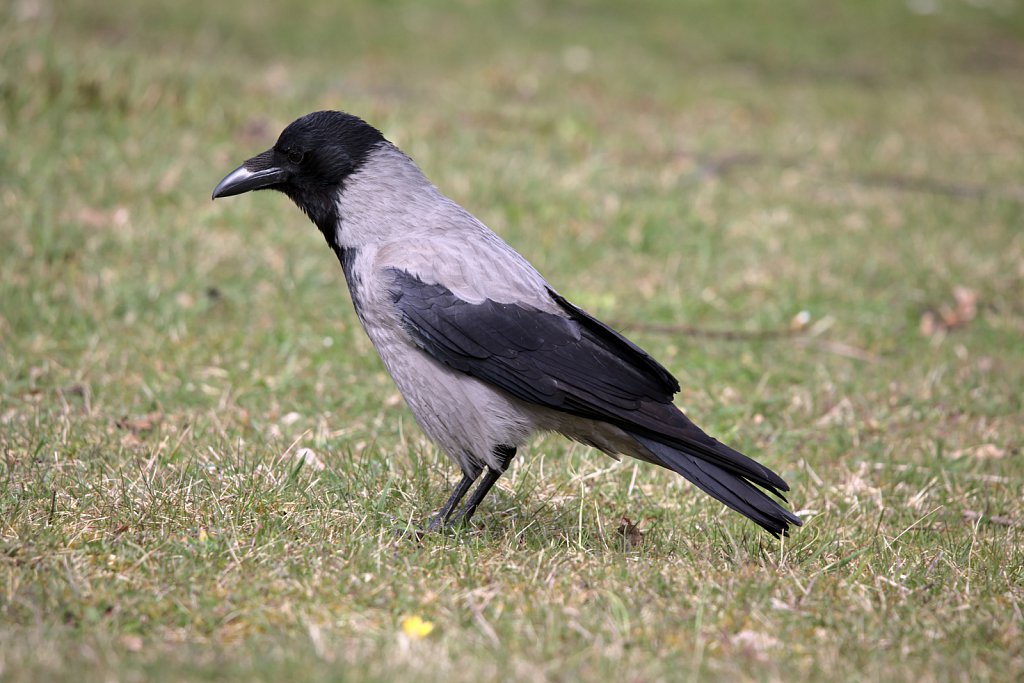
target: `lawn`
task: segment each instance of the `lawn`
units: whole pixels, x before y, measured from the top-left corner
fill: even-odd
[[[410,2],[197,3],[18,0],[0,9],[0,679],[5,681],[352,680],[1021,680],[1024,669],[1024,4],[1010,0],[866,0],[862,2]],[[669,473],[546,436],[526,449],[478,512],[472,529],[417,539],[409,533],[442,504],[459,473],[420,433],[355,318],[338,264],[315,229],[282,195],[263,193],[212,203],[212,186],[242,160],[268,147],[288,121],[323,107],[364,116],[413,157],[435,183],[525,254],[565,296],[628,333],[680,378],[678,402],[702,427],[781,472],[806,525],[781,543]]]

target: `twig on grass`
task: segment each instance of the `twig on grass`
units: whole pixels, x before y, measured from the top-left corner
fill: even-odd
[[[805,335],[802,329],[778,328],[759,330],[743,330],[709,329],[685,325],[672,325],[637,322],[631,323],[615,323],[612,327],[630,329],[634,331],[659,334],[685,336],[730,341],[753,341],[799,337]]]
[[[683,152],[682,155],[696,157],[698,161],[696,176],[700,178],[723,177],[740,166],[764,166],[769,165],[784,169],[793,168],[804,170],[827,180],[893,191],[926,194],[973,200],[996,199],[1024,205],[1024,186],[997,187],[981,184],[950,181],[924,176],[915,176],[896,173],[865,173],[845,174],[817,166],[792,156],[778,157],[740,150],[726,152],[705,158],[690,152]]]
[[[616,328],[662,335],[684,336],[725,341],[760,341],[791,340],[797,345],[821,352],[870,363],[878,363],[878,357],[868,351],[846,343],[822,338],[814,334],[813,329],[808,331],[806,325],[799,327],[773,328],[758,330],[742,330],[708,329],[685,325],[669,325],[645,323],[612,324]]]
[[[997,525],[1014,528],[1022,526],[1022,523],[1006,515],[989,515],[973,510],[964,510],[963,517],[967,520],[973,522],[981,520]]]

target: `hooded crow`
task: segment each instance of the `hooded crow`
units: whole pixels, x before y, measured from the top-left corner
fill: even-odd
[[[463,475],[447,502],[428,524],[431,531],[468,520],[521,447],[534,433],[551,430],[616,457],[621,453],[671,470],[776,536],[803,522],[776,501],[790,486],[773,471],[704,433],[671,402],[680,385],[670,372],[634,343],[561,296],[524,258],[465,209],[441,193],[408,157],[372,126],[347,112],[323,111],[306,115],[286,127],[272,148],[252,158],[226,176],[213,190],[214,199],[262,189],[276,189],[289,196],[320,230],[340,262],[358,318],[422,429],[459,467]],[[483,478],[463,507],[458,506],[483,472]]]

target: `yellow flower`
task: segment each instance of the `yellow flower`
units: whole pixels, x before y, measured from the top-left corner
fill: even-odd
[[[402,619],[401,623],[402,629],[406,636],[412,639],[421,639],[429,635],[434,630],[434,624],[421,618],[420,616],[407,616]]]

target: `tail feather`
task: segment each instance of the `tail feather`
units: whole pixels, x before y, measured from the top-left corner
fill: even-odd
[[[771,493],[782,498],[782,492],[790,490],[788,484],[774,472],[756,461],[713,438],[698,427],[672,403],[643,402],[641,410],[631,416],[631,421],[619,425],[633,435],[644,437],[665,444],[701,459],[713,462],[720,467],[766,489]]]
[[[674,446],[670,446],[637,433],[627,432],[652,455],[656,463],[676,472],[707,493],[732,509],[747,517],[777,537],[788,535],[789,525],[801,526],[803,521],[750,482],[746,473],[737,473],[734,468],[725,468],[698,453],[691,453]],[[782,484],[779,488],[788,491],[788,487],[776,474],[770,473]],[[774,486],[767,486],[772,493],[785,500]],[[760,470],[768,469],[758,464]]]

